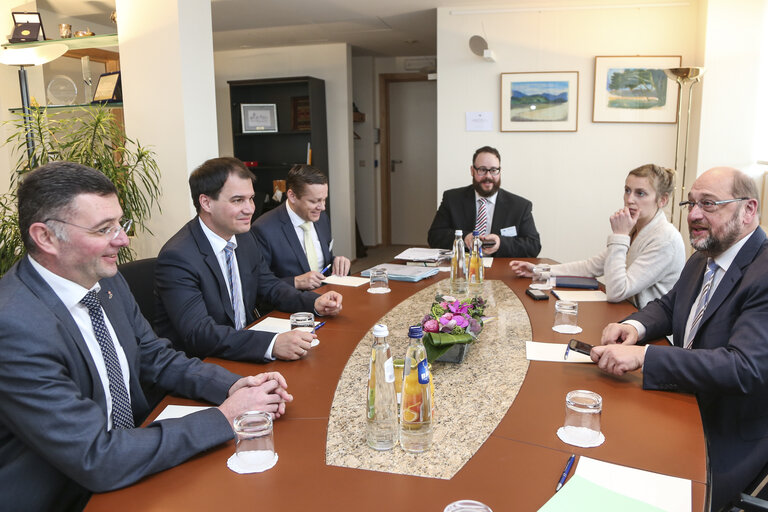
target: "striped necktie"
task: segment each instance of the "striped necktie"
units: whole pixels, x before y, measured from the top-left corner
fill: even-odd
[[[88,310],[94,333],[102,354],[107,372],[109,391],[112,403],[111,417],[113,429],[130,429],[135,427],[130,398],[126,389],[122,371],[114,343],[106,326],[100,300],[92,289],[80,301]]]
[[[478,198],[478,205],[477,218],[476,222],[475,229],[479,234],[480,236],[484,236],[486,234],[487,224],[487,214],[486,207],[487,199],[483,198]]]
[[[312,222],[307,221],[300,225],[300,226],[304,233],[304,247],[308,263],[310,270],[319,271],[319,265],[314,243],[311,234]]]
[[[234,312],[235,329],[239,330],[244,327],[244,319],[239,307],[241,302],[239,285],[237,287],[238,281],[236,274],[237,270],[234,261],[234,252],[235,246],[233,242],[229,241],[224,249],[227,270],[231,304]]]
[[[703,285],[700,294],[700,299],[696,308],[695,315],[684,347],[689,350],[692,346],[693,340],[697,332],[710,298],[712,286],[714,281],[714,277],[718,266],[713,259],[709,258],[706,271],[703,280]]]

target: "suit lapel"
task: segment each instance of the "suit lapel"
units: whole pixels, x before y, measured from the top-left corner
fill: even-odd
[[[281,222],[281,226],[282,232],[300,264],[304,273],[310,270],[306,254],[302,248],[297,236],[296,231],[291,221],[287,211],[288,205],[286,204],[280,207],[281,209],[278,214],[278,218]]]
[[[212,248],[199,223],[200,221],[198,216],[190,222],[190,229],[193,237],[206,264],[218,283],[220,298],[226,313],[233,326],[235,322],[234,317],[234,311],[231,303],[231,299],[227,290],[227,285],[218,260]]]
[[[326,214],[322,211],[320,219],[316,222],[314,224],[316,230],[323,254],[323,257],[326,265],[334,263],[332,261],[330,246],[331,238],[330,221]]]
[[[506,207],[506,196],[503,194],[501,189],[499,189],[494,207],[494,212],[493,219],[491,219],[491,233],[500,233],[501,229],[509,226],[503,226],[497,225],[503,222],[503,216],[500,214],[497,215],[497,212],[503,212]]]

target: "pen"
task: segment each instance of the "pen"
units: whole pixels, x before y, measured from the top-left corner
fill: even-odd
[[[575,454],[572,454],[569,459],[558,483],[556,488],[556,492],[560,490],[564,484],[566,479],[568,476],[573,465],[575,458]]]
[[[325,325],[326,322],[324,321],[322,322],[321,322],[314,327],[312,333],[314,333],[320,328]]]
[[[324,267],[321,271],[321,274],[325,274],[331,267],[332,266],[330,263]]]

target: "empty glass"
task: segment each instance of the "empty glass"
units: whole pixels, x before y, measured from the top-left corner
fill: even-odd
[[[560,333],[569,334],[574,334],[579,333],[583,330],[577,325],[578,313],[578,303],[564,300],[558,300],[555,304],[555,316],[553,330]]]
[[[578,446],[587,447],[596,446],[602,443],[604,438],[601,433],[601,424],[602,398],[599,394],[586,390],[575,390],[567,393],[566,398],[565,418],[563,428],[557,433],[564,442]]]
[[[370,293],[379,294],[388,293],[391,291],[388,285],[388,277],[387,270],[383,268],[375,268],[370,271],[370,285],[368,291]]]
[[[249,411],[238,416],[234,421],[234,428],[237,439],[236,444],[236,454],[240,468],[250,471],[262,471],[268,469],[274,465],[276,456],[274,446],[272,418],[268,413],[258,411]]]
[[[548,290],[552,288],[551,277],[551,267],[547,264],[539,264],[534,266],[533,271],[532,282],[529,287],[533,289]]]

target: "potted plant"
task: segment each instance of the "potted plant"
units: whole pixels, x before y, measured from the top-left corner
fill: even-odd
[[[126,136],[121,124],[117,121],[108,107],[80,108],[73,117],[68,111],[49,112],[45,107],[33,107],[26,116],[21,112],[6,124],[12,126],[12,133],[4,143],[12,145],[14,152],[20,154],[14,174],[12,172],[10,191],[0,197],[0,275],[4,274],[25,252],[18,229],[16,192],[20,177],[34,168],[52,161],[72,161],[97,169],[106,175],[115,185],[124,216],[133,220],[135,229],[151,233],[146,224],[154,207],[160,210],[158,199],[160,195],[159,170],[152,151]],[[136,254],[127,246],[119,254],[119,263],[133,260]],[[34,144],[31,159],[27,149],[27,136],[28,132]]]

